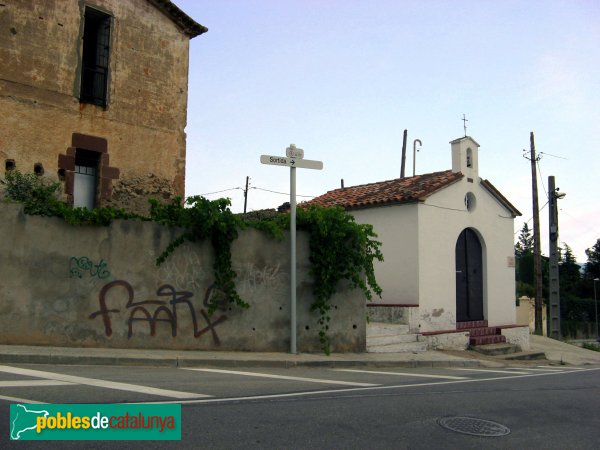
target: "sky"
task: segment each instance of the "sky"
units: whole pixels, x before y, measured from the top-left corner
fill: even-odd
[[[341,178],[349,186],[392,179],[400,176],[403,130],[408,129],[406,175],[412,175],[413,140],[418,139],[423,143],[416,159],[416,174],[451,169],[450,141],[464,136],[463,113],[467,120],[467,133],[479,143],[479,176],[492,182],[523,214],[515,220],[515,238],[526,221],[532,229],[531,165],[529,161],[530,133],[534,132],[538,163],[540,218],[543,254],[548,254],[547,176],[556,176],[556,186],[567,196],[559,201],[560,244],[569,244],[579,262],[588,261],[584,251],[600,239],[600,3],[596,0],[472,0],[174,0],[180,8],[210,31],[190,41],[187,143],[186,196],[203,195],[210,199],[230,197],[233,212],[243,212],[246,176],[250,177],[247,211],[276,207],[289,200],[290,181],[288,168],[260,164],[260,154],[283,155],[291,143],[304,150],[305,158],[323,162],[323,170],[297,169],[298,202],[340,187]]]

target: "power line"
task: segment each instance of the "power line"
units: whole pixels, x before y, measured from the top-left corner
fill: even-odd
[[[231,188],[218,191],[201,194],[200,195],[202,196],[215,194],[229,191],[236,190],[243,190],[243,188],[239,187],[234,187],[236,188]]]
[[[257,189],[259,190],[277,194],[285,195],[289,196],[291,194],[288,192],[283,192],[275,191],[263,188],[253,186],[249,189]],[[313,195],[305,195],[295,194],[299,197],[303,197],[312,198],[316,197]]]
[[[555,155],[544,152],[539,152],[539,154],[544,155],[545,155],[561,159],[566,160],[568,160],[569,159],[561,156],[559,156]]]
[[[544,192],[549,202],[549,200],[548,193],[545,185],[544,184],[544,179],[542,175],[540,166],[539,162],[539,158],[536,162],[537,168],[540,178],[540,180],[544,189]]]

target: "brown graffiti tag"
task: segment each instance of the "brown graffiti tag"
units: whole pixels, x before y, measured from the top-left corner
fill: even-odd
[[[98,316],[102,316],[106,336],[112,336],[111,313],[119,313],[120,309],[108,308],[106,298],[108,292],[117,287],[123,287],[127,294],[127,302],[125,306],[129,312],[129,316],[126,322],[128,329],[128,339],[133,336],[133,323],[138,322],[148,322],[151,336],[155,336],[157,323],[164,322],[170,325],[172,337],[176,337],[178,330],[178,305],[185,305],[193,326],[193,336],[197,338],[210,331],[215,345],[220,345],[220,340],[214,327],[227,319],[226,315],[222,315],[213,321],[205,309],[201,308],[199,313],[207,325],[203,328],[199,327],[196,311],[191,300],[193,293],[188,291],[177,291],[172,285],[166,284],[160,286],[156,292],[156,296],[166,300],[153,299],[134,301],[135,297],[134,288],[125,280],[116,280],[105,285],[101,290],[99,296],[99,310],[90,314],[89,319],[93,319]],[[207,288],[204,298],[203,305],[208,307],[208,301],[215,292],[216,288],[212,285]],[[226,309],[226,298],[217,303],[221,311]],[[158,305],[151,314],[148,305]]]

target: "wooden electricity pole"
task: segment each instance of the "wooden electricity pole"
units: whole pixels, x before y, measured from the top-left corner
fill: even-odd
[[[542,315],[543,307],[541,253],[540,227],[539,218],[539,212],[536,163],[540,160],[536,156],[535,152],[534,133],[530,132],[530,156],[532,180],[533,213],[534,239],[534,277],[535,299],[535,334],[539,335],[543,335],[543,320]]]

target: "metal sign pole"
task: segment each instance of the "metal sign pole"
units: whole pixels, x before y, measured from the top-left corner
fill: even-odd
[[[286,150],[286,157],[282,157],[273,155],[260,155],[260,162],[263,164],[285,166],[290,167],[290,237],[291,245],[290,276],[290,288],[291,293],[290,297],[290,353],[297,354],[297,317],[296,296],[297,292],[296,273],[296,168],[305,168],[309,169],[322,170],[323,164],[321,161],[309,160],[304,159],[304,151],[295,147],[292,143]]]
[[[297,322],[296,311],[296,167],[290,167],[290,229],[291,251],[290,271],[291,289],[291,328],[290,353],[297,354],[296,335]]]

